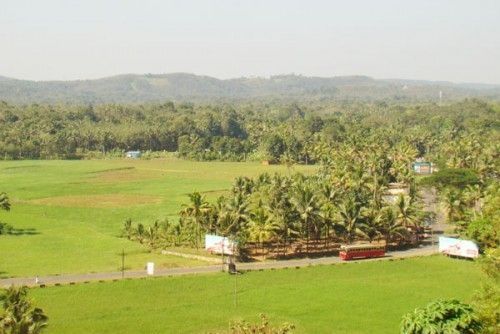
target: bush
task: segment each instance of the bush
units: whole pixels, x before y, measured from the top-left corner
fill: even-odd
[[[230,333],[235,334],[284,334],[291,333],[295,328],[295,326],[291,324],[285,323],[277,327],[271,325],[267,317],[263,314],[260,315],[261,321],[260,323],[252,324],[246,321],[241,321],[232,323],[230,327]]]
[[[473,170],[469,169],[453,168],[448,168],[439,171],[421,180],[422,185],[430,185],[435,186],[439,188],[454,187],[459,188],[463,188],[469,185],[479,184],[479,179],[477,173]]]
[[[415,309],[414,311],[409,313],[404,316],[401,325],[401,334],[455,333],[468,334],[478,333],[482,328],[481,324],[470,305],[464,304],[456,300],[439,300],[430,303],[424,308]]]

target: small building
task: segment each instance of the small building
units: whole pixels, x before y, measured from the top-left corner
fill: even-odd
[[[410,190],[408,185],[401,183],[389,183],[387,188],[383,195],[382,194],[382,199],[388,204],[395,204],[397,200],[400,195],[407,196],[409,195],[409,190]]]
[[[277,164],[277,161],[275,160],[262,160],[262,165],[272,165]]]
[[[435,170],[433,163],[429,162],[421,161],[417,161],[412,164],[413,171],[417,174],[432,174]]]
[[[141,157],[141,152],[139,151],[128,151],[126,154],[126,158],[137,159]]]

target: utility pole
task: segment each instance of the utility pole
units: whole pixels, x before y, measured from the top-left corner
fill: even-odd
[[[222,266],[222,271],[225,271],[224,254],[224,242],[225,238],[223,235],[222,244],[221,250]]]
[[[123,248],[122,251],[122,265],[121,269],[122,275],[122,280],[124,277],[124,269],[125,253]]]
[[[233,274],[235,279],[234,280],[234,306],[236,309],[237,305],[237,280],[238,272],[236,272]]]

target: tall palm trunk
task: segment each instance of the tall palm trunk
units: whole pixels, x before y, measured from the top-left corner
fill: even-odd
[[[310,237],[309,232],[310,234],[309,222],[309,218],[306,222],[306,253],[307,258],[309,255],[309,245]]]

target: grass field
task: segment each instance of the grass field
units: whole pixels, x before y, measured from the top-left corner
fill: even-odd
[[[481,274],[477,263],[438,256],[393,261],[369,262],[265,271],[248,272],[236,277],[225,274],[133,280],[32,289],[31,295],[50,317],[49,333],[199,333],[214,332],[228,328],[229,321],[239,319],[257,320],[258,314],[263,312],[274,322],[288,321],[296,324],[298,333],[398,333],[399,322],[403,314],[438,298],[455,298],[470,302],[473,291],[478,288]],[[234,302],[235,285],[237,293],[237,306]]]
[[[204,262],[157,254],[151,254],[138,244],[118,237],[124,220],[129,217],[135,221],[150,224],[156,219],[167,217],[175,220],[182,204],[187,202],[187,194],[196,190],[205,193],[208,199],[213,198],[225,192],[238,175],[255,176],[262,172],[289,172],[285,166],[265,166],[255,163],[196,162],[171,159],[160,160],[31,161],[0,161],[0,190],[8,193],[12,202],[12,211],[0,213],[0,221],[7,222],[19,230],[19,235],[0,236],[0,277],[8,277],[87,272],[114,271],[120,269],[122,248],[126,253],[126,268],[131,269],[143,268],[147,261],[155,261],[158,267],[168,267],[198,265]],[[310,166],[296,166],[294,170],[307,172],[315,168]]]

